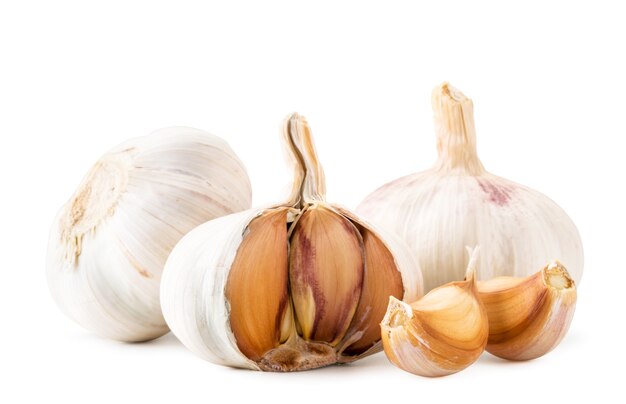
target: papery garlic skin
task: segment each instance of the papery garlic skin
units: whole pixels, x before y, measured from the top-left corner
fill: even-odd
[[[403,370],[420,376],[433,377],[445,376],[461,371],[476,361],[485,349],[489,336],[487,313],[478,296],[474,276],[475,264],[477,259],[478,247],[471,251],[465,280],[446,284],[432,290],[419,300],[409,304],[390,297],[389,305],[381,326],[381,333],[384,350],[389,360],[396,366]]]
[[[156,338],[168,332],[160,307],[159,296],[161,273],[170,251],[183,235],[198,225],[211,219],[249,208],[251,201],[250,183],[244,166],[225,141],[204,131],[182,127],[172,127],[158,130],[149,135],[124,142],[101,157],[84,179],[76,192],[55,218],[49,237],[47,260],[47,279],[53,298],[62,310],[83,327],[101,336],[122,341],[141,341]]]
[[[229,309],[224,293],[228,272],[234,259],[237,247],[241,244],[245,230],[251,220],[259,214],[258,210],[251,209],[206,222],[189,232],[174,248],[169,256],[161,282],[162,286],[161,301],[164,316],[170,328],[181,342],[195,354],[213,363],[245,368],[258,369],[257,365],[242,355],[238,349],[228,323]],[[207,274],[207,268],[217,268],[212,274]]]
[[[380,290],[395,290],[400,298],[416,299],[422,292],[421,273],[409,250],[395,237],[382,234],[374,227],[341,207],[324,202],[325,187],[323,171],[317,160],[308,126],[303,117],[295,114],[286,119],[283,133],[294,167],[294,186],[289,200],[284,204],[249,210],[210,221],[189,232],[174,248],[167,262],[161,285],[161,300],[164,316],[173,333],[194,353],[211,362],[234,367],[268,371],[295,371],[311,369],[340,362],[349,362],[381,350],[378,324],[383,315],[388,295],[379,295]],[[390,256],[393,261],[393,268],[381,266]],[[318,234],[320,223],[328,233]],[[324,242],[332,239],[341,245]],[[349,248],[353,243],[357,250]]]
[[[484,249],[476,271],[479,280],[502,276],[524,277],[530,275],[555,256],[560,258],[576,282],[580,282],[583,270],[583,251],[580,236],[573,222],[557,204],[539,192],[487,172],[477,156],[472,101],[446,83],[433,90],[433,102],[439,159],[432,169],[400,178],[381,187],[368,196],[357,208],[357,212],[378,225],[399,235],[411,248],[422,269],[426,291],[438,286],[462,277],[465,270],[464,257],[466,245],[482,245]]]
[[[510,360],[532,360],[544,355],[554,349],[566,335],[574,314],[577,297],[575,282],[571,279],[565,267],[559,261],[554,261],[535,274],[524,278],[500,277],[478,283],[478,294],[488,314],[489,322],[489,340],[486,350],[496,356]]]

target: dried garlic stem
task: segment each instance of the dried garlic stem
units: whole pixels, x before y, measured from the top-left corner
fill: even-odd
[[[473,102],[462,93],[447,83],[435,88],[432,94],[432,104],[434,112],[435,129],[437,138],[438,160],[435,166],[436,170],[451,171],[460,170],[471,175],[479,175],[485,171],[483,166],[478,157],[476,147],[476,137],[473,113]]]

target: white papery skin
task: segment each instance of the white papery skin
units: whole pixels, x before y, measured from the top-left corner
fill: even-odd
[[[300,207],[288,208],[302,204],[322,204],[372,232],[378,235],[392,255],[402,279],[405,300],[414,301],[423,294],[421,273],[411,251],[394,235],[388,235],[385,231],[379,232],[375,227],[339,206],[327,204],[322,201],[324,197],[324,176],[309,138],[299,144],[309,149],[310,156],[306,158],[306,152],[298,151],[304,158],[293,162],[295,169],[293,193],[289,200],[281,205],[249,210],[213,220],[196,228],[183,237],[173,250],[166,264],[161,285],[161,304],[164,316],[170,328],[186,347],[205,360],[222,365],[264,371],[255,361],[249,359],[240,351],[231,325],[230,306],[225,292],[233,263],[251,222],[268,210],[279,208],[293,209],[291,215],[298,215]],[[308,127],[303,129],[304,119],[295,114],[286,120],[286,126],[298,126],[297,133],[308,133]],[[358,357],[359,358],[381,350],[380,341]],[[324,365],[342,360],[338,358]],[[346,357],[345,361],[356,360]],[[355,341],[343,341],[347,344]]]
[[[182,127],[171,127],[155,131],[150,135],[129,140],[109,151],[94,165],[70,200],[63,206],[54,221],[49,238],[47,260],[47,278],[52,295],[61,309],[83,327],[101,336],[122,341],[141,341],[155,338],[169,332],[160,309],[159,295],[161,275],[166,259],[174,246],[185,234],[198,225],[212,219],[249,208],[251,203],[250,183],[244,166],[225,141],[204,131]]]
[[[432,169],[400,178],[381,187],[365,198],[356,210],[359,214],[382,227],[399,235],[411,248],[422,269],[426,292],[445,283],[463,279],[464,269],[465,245],[481,245],[483,249],[477,272],[477,279],[484,280],[499,276],[526,277],[554,259],[560,260],[568,269],[575,281],[579,284],[583,270],[583,251],[580,236],[573,222],[557,204],[543,194],[524,186],[489,173],[484,168],[477,156],[472,101],[457,90],[445,83],[433,91],[433,104],[439,159]]]
[[[161,284],[161,303],[164,317],[171,330],[184,345],[197,355],[211,362],[224,365],[258,370],[258,365],[247,359],[239,350],[229,323],[229,311],[224,292],[230,269],[247,226],[263,210],[251,209],[246,211],[213,220],[197,227],[185,236],[173,249],[167,261]]]

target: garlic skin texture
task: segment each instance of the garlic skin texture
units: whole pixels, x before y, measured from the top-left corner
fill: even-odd
[[[245,167],[224,140],[201,130],[183,127],[171,127],[158,130],[146,136],[128,140],[103,155],[90,170],[71,199],[61,208],[50,231],[47,256],[47,280],[54,300],[65,313],[83,327],[100,336],[123,341],[142,341],[159,337],[169,331],[161,312],[159,297],[161,273],[169,253],[182,236],[198,225],[214,218],[249,208],[251,203],[251,188]]]
[[[484,245],[483,254],[477,268],[478,279],[482,280],[500,276],[524,277],[530,275],[554,257],[559,257],[579,284],[583,270],[583,249],[579,234],[573,222],[557,204],[539,192],[487,172],[477,156],[472,100],[445,82],[433,90],[432,99],[439,160],[430,170],[402,177],[381,187],[366,197],[356,209],[362,216],[398,235],[409,245],[422,268],[426,291],[438,286],[462,277],[464,273],[464,246],[469,245]]]
[[[544,355],[556,347],[567,333],[574,314],[577,297],[575,282],[571,279],[565,267],[559,261],[554,261],[535,274],[525,278],[501,277],[478,283],[479,298],[487,310],[489,321],[489,340],[486,350],[492,354],[504,359],[521,361],[534,359]]]
[[[294,181],[291,196],[284,204],[241,212],[210,221],[193,230],[176,245],[167,261],[161,286],[161,303],[165,318],[173,333],[193,352],[204,359],[217,364],[263,371],[300,371],[357,359],[381,350],[378,323],[384,315],[388,296],[415,299],[422,294],[421,273],[409,250],[393,236],[386,235],[340,206],[325,202],[324,172],[318,162],[307,121],[295,113],[284,121],[283,139],[294,170]]]
[[[487,313],[478,297],[474,275],[475,264],[477,259],[478,247],[470,251],[470,259],[465,280],[446,284],[432,290],[418,301],[408,304],[391,297],[386,314],[381,324],[381,333],[385,354],[394,365],[406,371],[420,376],[433,377],[445,376],[461,371],[476,361],[485,349],[489,335]]]

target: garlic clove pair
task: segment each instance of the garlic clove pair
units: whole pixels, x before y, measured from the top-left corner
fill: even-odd
[[[476,361],[485,349],[489,334],[487,313],[478,296],[474,272],[479,248],[470,251],[470,257],[464,281],[452,282],[434,289],[416,302],[408,304],[391,297],[387,311],[381,325],[381,333],[384,350],[390,361],[398,367],[408,372],[422,376],[433,377],[445,376],[461,371]]]
[[[418,375],[431,377],[448,375],[462,370],[477,360],[484,350],[496,356],[510,360],[530,360],[544,355],[556,347],[567,333],[575,310],[576,296],[575,284],[565,268],[558,261],[554,261],[535,274],[525,278],[501,277],[477,283],[473,281],[477,249],[472,252],[465,281],[448,283],[431,291],[418,301],[408,304],[391,297],[387,311],[381,325],[381,334],[385,352],[390,361],[399,368]]]
[[[411,254],[402,243],[378,230],[347,210],[325,201],[324,173],[317,159],[309,127],[303,117],[295,114],[287,118],[283,127],[283,140],[294,167],[294,182],[291,195],[284,204],[251,210],[210,221],[193,230],[178,243],[168,259],[161,286],[161,301],[166,321],[178,338],[191,350],[209,361],[230,366],[270,371],[305,370],[342,362],[350,362],[380,350],[380,333],[378,324],[384,315],[389,295],[414,300],[421,294],[421,273]]]
[[[478,294],[487,311],[489,322],[489,340],[486,350],[496,356],[510,360],[530,360],[544,355],[556,347],[567,333],[574,314],[577,295],[575,283],[563,265],[557,261],[553,261],[539,272],[525,278],[501,277],[478,283]]]

